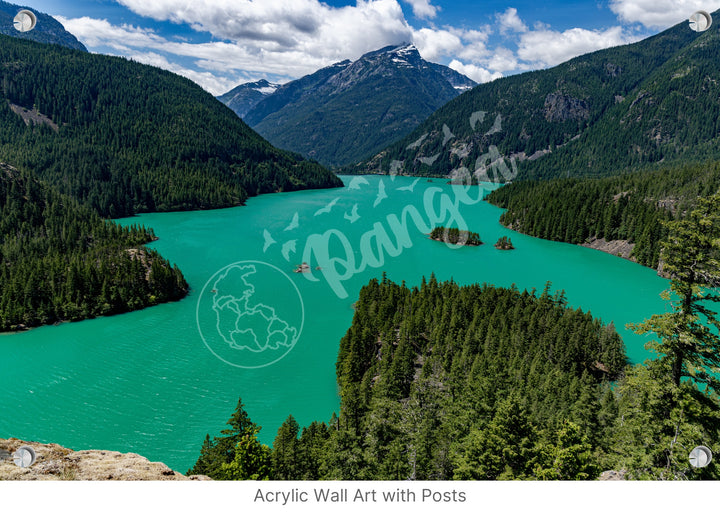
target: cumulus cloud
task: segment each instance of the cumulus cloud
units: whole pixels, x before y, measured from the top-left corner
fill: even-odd
[[[441,56],[451,55],[463,49],[463,44],[461,39],[458,35],[446,30],[439,30],[427,28],[423,28],[413,33],[412,38],[413,42],[424,59],[432,61],[438,60]]]
[[[620,20],[629,23],[640,23],[646,27],[656,29],[664,29],[688,19],[695,11],[702,10],[711,12],[720,8],[720,0],[611,0],[610,7]]]
[[[577,56],[600,49],[625,44],[637,40],[636,36],[626,34],[621,27],[612,27],[603,31],[574,28],[562,32],[545,29],[529,31],[521,35],[517,53],[520,59],[527,62],[526,68],[543,68],[555,65]]]
[[[632,41],[633,37],[618,27],[602,30],[572,29],[560,32],[536,21],[530,29],[513,6],[495,15],[498,24],[463,28],[449,26],[412,28],[404,17],[400,1],[412,6],[416,17],[433,18],[440,10],[429,0],[357,0],[353,6],[333,7],[319,0],[195,0],[181,3],[176,0],[116,0],[137,14],[157,20],[183,24],[209,36],[184,39],[165,35],[148,28],[90,18],[56,18],[90,49],[122,55],[184,75],[214,94],[223,93],[244,80],[253,80],[263,77],[278,81],[295,79],[341,60],[359,58],[362,54],[389,45],[412,41],[426,60],[447,63],[456,70],[480,82],[486,82],[516,71],[552,66],[580,54]],[[645,4],[651,0],[610,0],[619,17],[633,17],[630,7]],[[502,45],[492,48],[490,36],[499,29],[506,36]],[[662,4],[665,0],[652,0]],[[686,3],[694,0],[677,0]]]
[[[430,0],[404,0],[407,4],[411,5],[413,12],[414,16],[419,18],[428,19],[435,18],[440,8],[436,6],[431,5]]]
[[[126,57],[138,62],[171,71],[179,75],[183,76],[200,85],[206,90],[216,95],[224,93],[235,87],[242,81],[249,81],[253,79],[246,77],[225,77],[209,72],[203,72],[182,66],[176,63],[171,62],[165,56],[151,52],[139,52],[131,51],[126,54]]]
[[[404,17],[402,9],[396,0],[358,0],[356,5],[336,8],[316,0],[198,0],[180,4],[175,0],[117,0],[136,13],[157,20],[188,24],[197,31],[210,33],[217,38],[252,47],[257,53],[299,51],[312,56],[322,56],[328,59],[356,58],[366,52],[391,44],[397,44],[410,40],[411,30]]]
[[[526,32],[528,29],[527,25],[521,20],[517,13],[517,9],[512,7],[508,7],[505,12],[496,14],[496,18],[498,22],[499,27],[502,34],[509,32]]]
[[[505,72],[517,70],[521,68],[515,55],[511,50],[503,47],[494,49],[490,57],[486,60],[488,68],[498,72]]]
[[[503,77],[502,73],[498,72],[492,72],[480,66],[472,64],[464,64],[457,60],[452,60],[448,67],[470,78],[479,83],[484,83]]]
[[[343,59],[356,59],[366,52],[388,45],[411,41],[412,31],[403,16],[400,6],[393,0],[360,1],[355,7],[332,8],[311,0],[296,3],[269,1],[248,3],[258,6],[257,19],[250,21],[245,12],[247,24],[239,28],[237,20],[222,20],[219,14],[222,0],[213,0],[215,10],[208,7],[204,21],[195,18],[196,4],[203,4],[206,0],[198,0],[183,9],[177,8],[177,2],[138,2],[133,8],[148,16],[191,24],[197,31],[209,31],[214,36],[225,40],[199,43],[166,39],[150,29],[129,25],[114,25],[107,21],[87,17],[70,19],[60,16],[56,17],[66,28],[90,48],[109,48],[125,56],[150,61],[148,51],[154,51],[154,64],[189,77],[192,69],[173,64],[173,59],[158,61],[157,56],[168,54],[196,60],[195,65],[199,68],[214,72],[216,77],[234,77],[241,73],[250,73],[261,76],[270,74],[290,78],[300,77]],[[215,94],[225,92],[217,89],[227,82],[221,78],[213,82],[208,74],[197,73],[198,83]],[[315,17],[297,10],[301,3],[316,11]],[[281,5],[287,7],[286,11],[275,9]],[[172,5],[175,11],[162,8]],[[224,17],[230,16],[230,12],[225,10]],[[235,8],[243,2],[233,2]],[[122,0],[130,4],[132,0]]]

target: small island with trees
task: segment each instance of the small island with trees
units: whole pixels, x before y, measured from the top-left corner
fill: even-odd
[[[496,243],[494,246],[496,249],[503,250],[510,250],[515,249],[512,243],[511,239],[506,236],[502,236]]]
[[[476,246],[483,244],[478,233],[465,230],[460,230],[457,228],[447,228],[440,226],[433,229],[430,234],[430,239],[455,245]]]

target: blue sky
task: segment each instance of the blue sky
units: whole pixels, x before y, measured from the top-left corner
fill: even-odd
[[[687,19],[696,10],[714,11],[720,7],[720,0],[480,0],[359,0],[355,1],[281,0],[28,0],[28,7],[53,15],[92,52],[121,55],[185,75],[217,96],[241,83],[263,78],[283,83],[345,59],[356,59],[366,52],[392,44],[415,43],[424,59],[448,65],[479,82],[528,70],[546,68],[580,54],[641,39]]]

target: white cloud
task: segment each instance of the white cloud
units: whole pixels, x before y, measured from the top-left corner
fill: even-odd
[[[329,62],[347,58],[354,59],[366,52],[391,44],[398,44],[410,39],[411,31],[397,0],[358,0],[356,5],[336,8],[315,0],[194,0],[181,5],[175,0],[117,0],[122,4],[138,14],[156,19],[188,24],[198,31],[208,32],[218,39],[227,40],[250,48],[257,54],[299,51],[309,56],[320,57]]]
[[[530,31],[522,34],[518,47],[517,56],[528,63],[526,68],[543,68],[555,65],[577,56],[597,50],[628,43],[635,41],[636,37],[625,34],[621,27],[613,27],[603,31],[575,28],[560,32],[547,29]]]
[[[505,72],[517,70],[520,68],[517,58],[513,52],[506,48],[500,47],[493,50],[491,57],[487,61],[488,68],[499,72]]]
[[[254,39],[248,35],[244,40],[192,43],[166,39],[149,29],[128,25],[114,25],[107,21],[87,17],[70,19],[59,16],[56,17],[66,28],[90,48],[109,48],[128,57],[143,56],[150,50],[157,56],[163,53],[194,59],[197,67],[213,72],[219,77],[230,77],[243,72],[262,76],[269,74],[291,78],[299,77],[343,59],[356,59],[366,52],[388,45],[412,40],[412,32],[402,16],[398,3],[384,1],[359,3],[359,7],[329,10],[333,15],[315,27],[316,34],[305,34],[300,31],[271,39],[265,36]],[[199,83],[214,94],[225,93],[217,90],[225,80],[211,81],[209,75],[198,73]],[[155,57],[156,65],[177,72],[179,65],[172,65],[172,59],[162,63]],[[181,75],[190,76],[190,68],[184,67]]]
[[[408,4],[412,6],[413,13],[416,17],[420,18],[427,19],[435,18],[440,8],[436,6],[431,5],[430,0],[403,0]]]
[[[629,23],[640,23],[649,28],[663,29],[687,20],[695,11],[702,10],[710,12],[720,8],[720,0],[611,0],[610,7],[620,20]]]
[[[482,67],[472,64],[464,64],[457,60],[452,60],[448,67],[470,78],[479,83],[484,83],[503,77],[502,73],[498,72],[492,72]]]
[[[467,30],[450,27],[439,29],[425,27],[418,30],[413,31],[412,40],[425,60],[437,62],[445,58],[451,58],[458,57],[466,61],[476,61],[486,58],[490,53],[486,45],[489,36],[490,28],[484,26],[484,31],[476,30]]]
[[[462,40],[458,35],[446,30],[439,30],[427,28],[423,28],[414,32],[412,36],[412,42],[415,44],[423,58],[430,61],[435,61],[443,56],[452,55],[462,50],[463,46]]]
[[[185,77],[200,85],[206,90],[214,95],[219,95],[228,91],[236,86],[241,82],[248,79],[237,77],[224,77],[208,72],[202,72],[184,67],[176,63],[170,62],[166,57],[156,53],[150,52],[129,52],[125,56],[138,62],[164,69]]]
[[[214,94],[224,93],[244,78],[272,77],[274,81],[297,78],[344,59],[356,59],[365,53],[388,45],[413,42],[424,58],[436,62],[450,62],[454,69],[478,81],[484,82],[520,70],[545,68],[587,52],[629,42],[635,39],[618,26],[603,30],[570,29],[563,32],[554,31],[547,25],[535,22],[530,29],[513,6],[495,15],[497,26],[476,26],[471,29],[448,26],[412,28],[407,22],[398,0],[356,0],[355,6],[333,7],[318,0],[194,0],[182,3],[176,0],[116,0],[139,15],[186,25],[211,35],[206,42],[194,42],[170,36],[166,37],[148,28],[125,24],[115,25],[107,21],[87,17],[70,19],[58,16],[59,21],[90,49],[115,53],[170,70],[190,78]],[[431,5],[433,0],[401,0],[412,6],[417,17],[436,15],[439,8]],[[490,36],[497,28],[506,35],[503,46],[490,47]],[[643,4],[646,0],[610,0],[616,9]]]
[[[496,14],[496,18],[500,27],[500,31],[503,35],[508,32],[520,32],[518,33],[526,32],[528,29],[527,25],[521,20],[517,13],[517,9],[512,7],[508,7],[505,12]]]

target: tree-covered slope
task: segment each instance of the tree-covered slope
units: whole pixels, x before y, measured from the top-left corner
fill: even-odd
[[[120,217],[143,211],[162,211],[226,207],[242,203],[247,197],[262,193],[342,185],[340,180],[318,164],[301,160],[299,156],[274,148],[242,122],[234,113],[192,82],[169,72],[120,58],[99,55],[0,36],[0,91],[4,100],[0,102],[0,159],[33,172],[62,192],[88,204],[105,217]]]
[[[720,58],[715,50],[720,39],[716,26],[703,33],[695,33],[684,22],[659,34],[639,42],[586,54],[552,68],[499,79],[479,86],[443,106],[405,138],[355,167],[348,168],[348,172],[389,172],[393,159],[403,163],[402,172],[415,175],[447,176],[454,170],[465,168],[471,173],[502,156],[506,162],[513,158],[521,178],[543,178],[609,174],[642,167],[665,160],[697,159],[698,154],[717,157],[718,119],[718,82],[720,78]],[[512,179],[491,169],[488,175],[501,181]]]
[[[404,136],[435,110],[463,91],[475,85],[474,81],[446,67],[425,61],[413,45],[389,46],[366,54],[354,62],[344,61],[282,86],[247,113],[243,120],[275,145],[295,151],[328,165],[336,166],[354,162]]]
[[[59,22],[50,16],[35,9],[5,2],[0,0],[0,34],[11,36],[22,39],[45,43],[56,44],[75,49],[87,51],[85,46],[77,40],[75,36],[67,31]],[[14,27],[13,21],[15,16],[22,9],[27,9],[31,11],[36,15],[37,21],[35,28],[27,32],[19,32]]]
[[[188,286],[179,270],[172,266],[156,252],[142,246],[154,238],[152,232],[143,228],[124,228],[100,218],[95,211],[5,164],[0,164],[0,331],[19,329],[67,320],[75,320],[130,311],[163,302],[180,299],[186,294]]]
[[[720,162],[711,161],[707,163],[667,166],[654,170],[605,178],[565,178],[546,181],[532,180],[515,182],[492,192],[487,198],[490,202],[508,210],[500,217],[502,223],[520,232],[546,239],[581,244],[597,239],[628,241],[632,248],[631,258],[646,266],[658,268],[661,249],[661,241],[667,234],[662,222],[677,219],[682,219],[698,198],[715,194],[720,188]]]
[[[284,479],[586,479],[598,476],[598,458],[616,409],[608,381],[616,379],[626,364],[622,342],[612,325],[606,326],[587,313],[567,307],[562,293],[551,295],[547,289],[540,295],[488,286],[458,286],[452,282],[438,283],[433,276],[418,288],[409,289],[386,280],[372,281],[361,290],[351,328],[341,341],[336,368],[341,397],[341,414],[327,425],[315,422],[301,431],[291,416],[280,429],[273,444],[272,467],[258,471],[258,461],[270,455],[254,442],[255,428],[240,407],[229,423],[233,427],[215,440],[208,438],[192,473],[227,478],[257,475]],[[564,453],[573,459],[557,466],[557,458]]]

